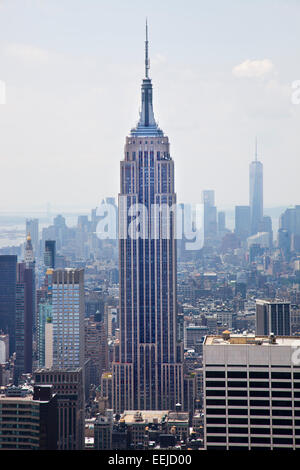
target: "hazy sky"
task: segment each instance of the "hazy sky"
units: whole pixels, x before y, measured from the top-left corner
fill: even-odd
[[[151,76],[154,88],[154,108],[156,119],[170,139],[172,156],[175,160],[177,200],[199,202],[202,189],[215,189],[217,206],[225,207],[248,203],[248,168],[254,154],[254,141],[257,134],[259,155],[264,165],[265,207],[299,204],[300,148],[300,105],[291,104],[292,83],[300,78],[300,0],[184,0],[0,0],[0,80],[6,83],[6,104],[0,104],[0,150],[1,162],[0,211],[44,209],[49,201],[53,209],[84,209],[95,207],[103,197],[117,194],[119,187],[119,163],[123,156],[125,137],[137,121],[140,102],[140,87],[144,72],[144,25],[146,15],[149,21]]]

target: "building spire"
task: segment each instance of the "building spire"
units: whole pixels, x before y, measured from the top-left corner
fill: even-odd
[[[258,159],[257,156],[258,158],[257,146],[258,148],[257,141],[257,137],[256,135],[255,142],[255,160],[257,163]]]
[[[150,62],[148,52],[148,22],[146,18],[146,25],[145,56],[145,77],[142,82],[141,105],[140,117],[137,126],[131,130],[131,136],[163,136],[163,132],[158,126],[155,120],[154,116],[152,98],[152,84],[151,80],[149,76]]]
[[[149,78],[149,74],[150,64],[148,53],[148,26],[147,17],[146,19],[146,32],[145,49],[145,78]]]

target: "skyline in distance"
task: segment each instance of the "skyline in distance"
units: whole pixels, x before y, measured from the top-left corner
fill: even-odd
[[[0,57],[2,65],[0,79],[6,83],[6,104],[0,106],[2,175],[0,211],[44,210],[48,201],[55,207],[84,209],[95,207],[103,197],[118,195],[118,168],[129,123],[133,127],[139,118],[137,114],[139,81],[142,71],[144,20],[148,16],[152,55],[150,76],[154,81],[154,104],[158,122],[162,123],[172,142],[171,152],[176,161],[176,189],[178,201],[200,202],[202,189],[214,189],[218,208],[249,204],[248,170],[250,162],[254,160],[254,140],[258,136],[258,157],[264,166],[264,194],[265,208],[298,204],[297,179],[299,147],[298,130],[300,107],[291,103],[292,83],[300,77],[298,57],[299,32],[296,18],[300,8],[294,1],[260,2],[244,5],[232,0],[225,5],[218,1],[189,3],[188,15],[180,2],[167,1],[158,9],[158,2],[132,2],[132,9],[127,11],[120,1],[114,0],[109,5],[91,0],[84,6],[80,1],[66,2],[63,7],[55,0],[51,2],[30,1],[23,6],[14,1],[0,2]],[[166,22],[172,11],[172,22]]]

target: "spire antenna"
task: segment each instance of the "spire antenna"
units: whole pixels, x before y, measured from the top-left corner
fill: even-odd
[[[148,53],[148,26],[147,17],[146,19],[146,32],[145,49],[145,78],[149,78],[149,74],[150,64]]]
[[[255,142],[255,160],[256,162],[258,157],[257,146],[258,148],[257,141],[257,137],[256,135]]]

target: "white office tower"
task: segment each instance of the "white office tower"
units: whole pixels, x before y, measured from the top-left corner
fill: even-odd
[[[205,448],[210,449],[239,449],[244,450],[261,448],[270,449],[300,449],[300,338],[294,337],[286,337],[243,335],[232,335],[226,330],[222,336],[206,336],[203,348],[204,395],[205,425]]]
[[[84,269],[77,269],[67,268],[65,269],[57,269],[53,271],[52,284],[52,312],[53,334],[53,368],[58,369],[75,368],[83,366],[84,362]]]

